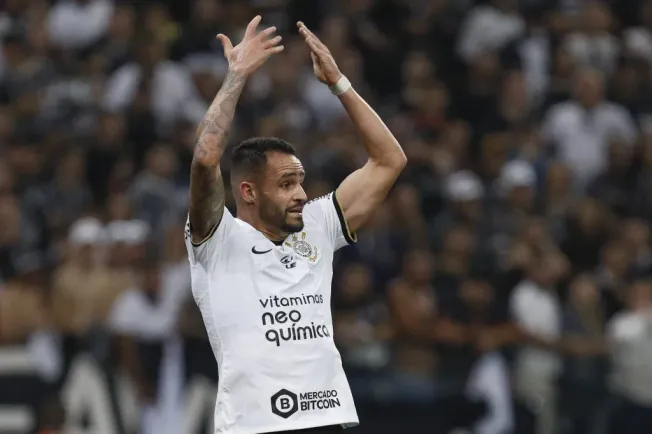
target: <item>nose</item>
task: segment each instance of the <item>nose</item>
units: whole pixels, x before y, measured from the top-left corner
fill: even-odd
[[[299,185],[298,189],[296,191],[295,197],[293,198],[296,202],[300,202],[303,203],[307,202],[307,196],[304,189],[302,185]]]

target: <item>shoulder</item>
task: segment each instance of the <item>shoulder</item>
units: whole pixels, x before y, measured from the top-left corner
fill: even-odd
[[[607,114],[625,117],[629,117],[629,113],[627,109],[623,106],[617,103],[613,102],[605,102],[602,106],[602,110]]]
[[[639,316],[635,314],[625,312],[616,314],[607,324],[607,335],[614,340],[622,341],[635,338],[645,332],[645,321]]]
[[[243,241],[250,237],[253,231],[251,227],[242,221],[234,217],[226,207],[220,220],[206,236],[202,241],[196,242],[192,240],[190,221],[188,217],[184,231],[185,242],[190,262],[193,267],[199,263],[206,269],[212,268],[217,262],[227,260],[227,261],[235,255],[241,253],[244,245]]]
[[[513,308],[527,308],[532,306],[536,304],[538,298],[539,292],[535,286],[531,282],[523,281],[516,286],[512,292],[510,299],[510,303]]]
[[[313,199],[307,202],[304,208],[304,219],[308,222],[316,222],[318,225],[323,226],[325,222],[325,216],[333,213],[337,213],[337,208],[335,205],[336,198],[335,200],[334,191]]]
[[[322,205],[323,203],[328,202],[332,202],[334,194],[334,192],[330,192],[328,193],[310,200],[306,203],[306,209],[309,209],[317,207]]]
[[[570,112],[574,112],[578,111],[578,109],[574,102],[570,101],[564,101],[554,105],[548,110],[547,114],[550,119],[553,119],[557,117],[562,116]]]

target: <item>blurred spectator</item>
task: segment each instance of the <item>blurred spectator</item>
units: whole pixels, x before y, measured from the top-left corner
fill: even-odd
[[[525,337],[526,345],[519,352],[515,366],[516,393],[531,411],[537,415],[536,433],[541,434],[553,433],[558,423],[557,411],[558,399],[555,385],[561,369],[561,361],[556,351],[561,334],[562,320],[562,307],[557,292],[557,284],[563,276],[563,259],[549,252],[535,252],[527,265],[526,279],[516,286],[510,300],[510,310]]]
[[[518,2],[513,0],[492,0],[486,5],[477,6],[469,12],[465,22],[462,26],[458,48],[460,55],[467,61],[484,52],[498,51],[523,33],[525,29],[525,23],[517,13]]]
[[[515,160],[504,165],[496,184],[494,201],[491,211],[492,239],[492,246],[499,256],[499,260],[503,258],[511,243],[512,238],[523,229],[527,220],[534,211],[536,187],[536,174],[530,165],[523,161]]]
[[[177,120],[186,119],[199,123],[207,106],[198,98],[197,92],[186,70],[182,65],[166,60],[167,52],[166,43],[153,35],[148,34],[137,41],[135,49],[136,55],[134,61],[127,63],[116,71],[108,81],[105,94],[104,105],[106,109],[112,111],[123,110],[132,105],[136,107],[143,105],[150,107],[157,120],[158,127],[162,132]]]
[[[454,225],[461,224],[467,226],[469,230],[473,232],[480,237],[489,235],[481,233],[488,229],[483,227],[484,221],[484,212],[483,208],[484,188],[480,180],[473,172],[467,171],[460,171],[453,174],[448,178],[447,183],[446,195],[448,200],[448,207],[440,213],[433,223],[432,229],[433,245],[440,246],[444,236]]]
[[[346,266],[341,275],[335,302],[336,312],[334,319],[334,328],[337,342],[342,352],[343,363],[348,367],[349,379],[358,396],[368,399],[376,393],[380,385],[377,380],[389,364],[389,349],[387,344],[391,334],[386,307],[373,292],[373,277],[369,269],[360,263]]]
[[[568,303],[563,314],[562,331],[567,351],[564,360],[563,372],[560,378],[560,391],[561,425],[565,425],[568,433],[583,433],[598,432],[605,421],[595,417],[606,410],[607,400],[606,375],[608,370],[607,349],[604,337],[605,313],[597,283],[588,275],[579,275],[571,282]]]
[[[614,72],[620,51],[620,47],[618,39],[610,33],[613,26],[613,18],[610,8],[604,1],[592,1],[584,4],[580,12],[578,30],[567,37],[565,43],[569,52],[579,65],[595,68],[607,73]]]
[[[78,150],[71,150],[61,157],[55,168],[55,172],[52,181],[45,185],[36,187],[26,192],[23,202],[23,216],[35,226],[43,229],[39,239],[39,247],[43,248],[52,240],[60,236],[73,222],[78,216],[90,211],[93,198],[90,191],[85,183],[86,165],[85,155]]]
[[[71,50],[83,49],[98,41],[104,34],[109,26],[111,15],[113,11],[113,2],[109,0],[65,0],[57,3],[49,10],[48,25],[51,42],[62,49]]]
[[[650,350],[649,332],[652,319],[652,286],[648,280],[642,280],[636,282],[630,289],[627,299],[627,307],[623,312],[615,316],[608,324],[608,336],[612,346],[613,360],[612,390],[622,400],[612,423],[612,432],[633,433],[639,433],[648,432],[652,425],[652,398],[649,393],[652,389],[649,384],[650,372],[652,365]]]
[[[605,76],[595,70],[584,69],[577,74],[574,86],[574,100],[557,104],[548,111],[542,133],[549,146],[553,147],[560,159],[574,168],[574,180],[577,187],[582,188],[603,168],[608,160],[607,150],[610,142],[614,140],[620,141],[622,146],[632,146],[636,133],[635,124],[623,107],[604,101]]]
[[[395,391],[398,399],[419,402],[432,402],[437,395],[434,375],[436,363],[436,354],[433,347],[437,334],[442,332],[437,327],[436,319],[438,311],[435,293],[430,283],[433,273],[432,258],[429,252],[422,250],[414,250],[406,253],[401,276],[389,288],[389,304],[395,330],[396,341],[394,350],[395,376]]]
[[[163,232],[166,224],[181,215],[184,208],[185,196],[177,197],[173,177],[176,171],[175,155],[170,147],[165,145],[158,145],[149,150],[147,154],[144,169],[134,181],[129,193],[135,217],[147,223],[155,235]]]
[[[106,268],[101,263],[104,247],[107,241],[104,228],[100,221],[91,217],[79,219],[71,228],[62,263],[54,277],[52,302],[54,319],[59,329],[66,335],[72,337],[83,338],[92,326],[96,326],[103,322],[115,297],[112,277]]]

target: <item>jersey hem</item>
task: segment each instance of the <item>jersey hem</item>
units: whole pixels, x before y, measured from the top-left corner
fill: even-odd
[[[308,423],[294,425],[289,427],[287,426],[280,427],[260,428],[260,432],[266,434],[268,433],[281,432],[302,430],[309,429],[313,429],[332,426],[340,426],[344,429],[354,427],[359,425],[359,420],[352,420],[348,419],[347,421],[329,421],[322,424]]]
[[[337,199],[336,192],[335,190],[332,195],[332,198],[338,219],[340,223],[342,233],[346,241],[349,245],[357,242],[357,234],[354,232],[352,233],[349,228],[348,224],[344,216],[343,211]]]
[[[193,247],[199,247],[201,246],[213,237],[217,230],[220,224],[224,217],[224,211],[223,209],[222,215],[217,223],[213,226],[209,232],[202,240],[198,242],[194,242],[192,239],[192,233],[190,237],[190,242]],[[191,227],[190,220],[189,218],[188,223],[188,225],[191,232]]]

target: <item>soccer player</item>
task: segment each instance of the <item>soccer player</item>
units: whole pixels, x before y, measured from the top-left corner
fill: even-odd
[[[223,84],[200,126],[191,169],[189,216],[186,232],[186,241],[192,272],[192,289],[195,300],[200,309],[218,365],[219,378],[215,416],[215,432],[222,434],[253,434],[273,432],[310,433],[336,432],[359,423],[351,393],[333,338],[333,327],[330,309],[333,254],[336,250],[355,241],[355,231],[360,228],[384,199],[406,163],[406,157],[396,140],[378,116],[355,91],[340,71],[328,48],[301,22],[296,24],[309,49],[315,74],[341,101],[360,134],[368,155],[366,164],[343,181],[335,192],[309,202],[302,187],[305,173],[292,145],[278,138],[252,138],[238,145],[232,153],[231,184],[237,207],[237,218],[225,208],[225,195],[220,166],[237,102],[248,77],[271,56],[284,50],[273,27],[257,32],[261,19],[259,15],[249,23],[242,41],[234,47],[226,36],[219,35],[229,67]]]

